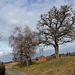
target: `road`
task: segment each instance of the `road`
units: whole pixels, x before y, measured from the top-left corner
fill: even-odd
[[[6,68],[5,75],[30,75],[26,73],[16,69],[11,67],[7,67],[6,65]]]

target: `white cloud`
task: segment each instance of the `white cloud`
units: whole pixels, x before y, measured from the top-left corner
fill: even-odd
[[[40,15],[40,14],[47,13],[47,10],[48,12],[50,8],[54,5],[58,7],[63,4],[66,4],[70,2],[68,0],[64,1],[66,0],[36,0],[36,2],[32,2],[33,0],[0,0],[0,31],[4,33],[2,34],[3,36],[3,41],[4,39],[3,43],[5,43],[10,35],[11,33],[11,29],[12,31],[14,27],[17,26],[22,26],[22,28],[25,24],[28,25],[33,29],[35,29],[38,19],[39,21]],[[5,50],[8,50],[6,48],[8,47],[10,47],[5,44],[7,46],[5,46]],[[72,0],[72,1],[74,5],[74,0]],[[2,47],[4,48],[3,44]],[[29,2],[27,1],[31,1]]]
[[[3,54],[3,52],[0,52],[0,56],[4,55]]]

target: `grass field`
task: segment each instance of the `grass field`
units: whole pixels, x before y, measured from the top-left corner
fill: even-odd
[[[18,69],[29,73],[33,75],[75,75],[75,56],[70,56],[68,57],[61,57],[58,59],[53,59],[45,61],[40,62],[36,61],[32,61],[35,63],[31,65],[29,67],[23,66],[22,68],[18,65],[12,66]]]
[[[16,65],[19,63],[17,62],[13,62],[11,63],[5,63],[5,66],[13,67],[11,66]]]

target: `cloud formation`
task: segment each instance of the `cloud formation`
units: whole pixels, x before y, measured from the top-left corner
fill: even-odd
[[[9,45],[8,47],[8,41],[7,43],[8,39],[8,38],[11,34],[11,33],[15,26],[20,26],[24,27],[24,25],[30,25],[28,26],[34,30],[36,27],[37,21],[39,20],[40,16],[40,14],[46,13],[49,9],[50,11],[50,8],[54,5],[58,7],[61,5],[68,4],[70,4],[71,3],[73,7],[74,8],[75,8],[74,4],[75,6],[75,0],[69,1],[71,0],[0,0],[0,32],[2,32],[2,42],[0,44],[4,43],[2,44],[5,44],[0,46],[2,46],[1,49],[4,49],[4,47],[7,52],[7,48],[6,50],[7,46],[9,51],[10,49]]]

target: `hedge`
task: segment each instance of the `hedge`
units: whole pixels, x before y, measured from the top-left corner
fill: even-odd
[[[5,66],[0,66],[0,75],[5,75]]]

